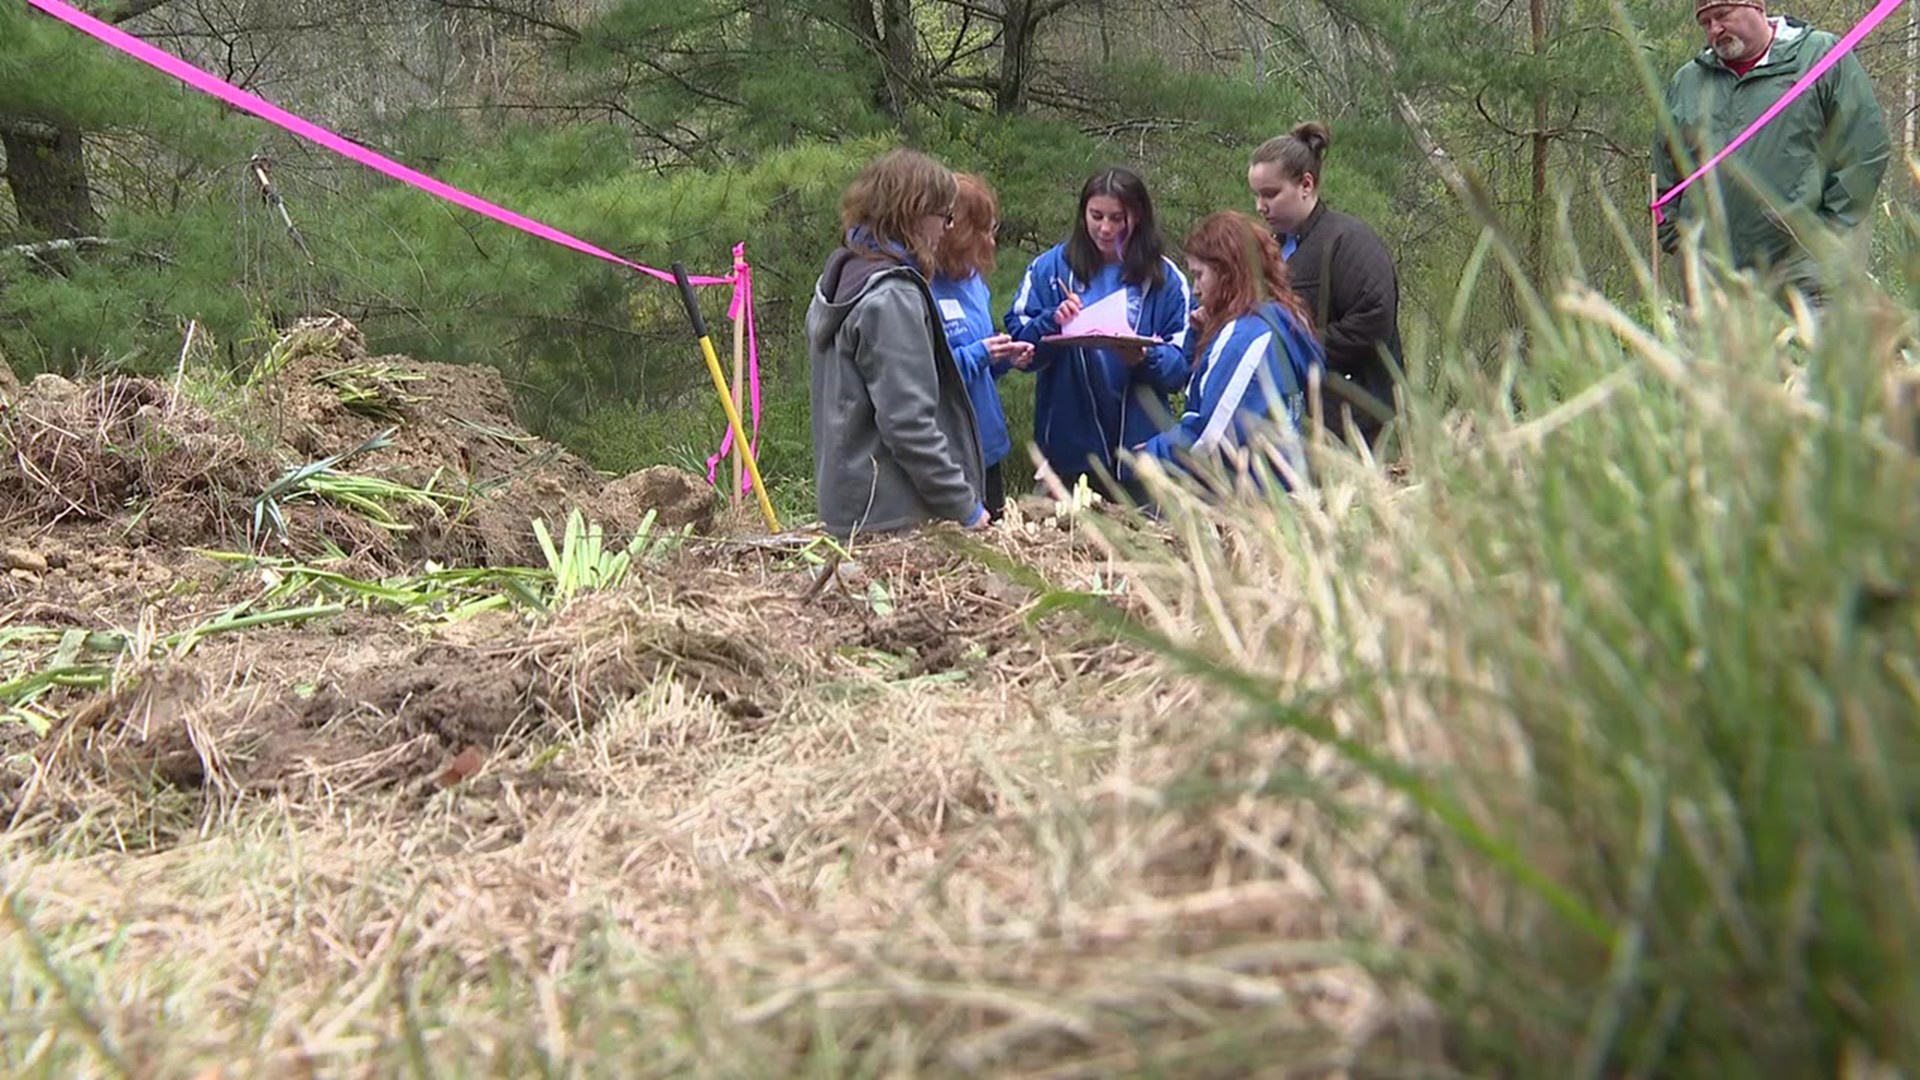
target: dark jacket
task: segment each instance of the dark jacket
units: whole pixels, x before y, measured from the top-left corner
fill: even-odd
[[[821,521],[833,535],[900,529],[938,518],[967,523],[981,513],[985,471],[974,410],[924,278],[916,270],[892,260],[840,249],[833,252],[817,284],[806,322],[811,370],[810,387],[816,492]]]
[[[1705,217],[1710,199],[1706,186],[1717,181],[1724,204],[1728,246],[1736,266],[1773,274],[1775,284],[1814,288],[1817,269],[1795,230],[1809,219],[1845,234],[1868,222],[1890,155],[1889,133],[1870,79],[1851,53],[1834,65],[1804,94],[1671,205],[1660,231],[1661,246],[1672,252],[1678,243],[1677,219]],[[1836,45],[1837,38],[1788,17],[1774,18],[1775,37],[1766,58],[1745,76],[1737,76],[1708,48],[1677,70],[1666,91],[1666,107],[1682,152],[1679,160],[1664,137],[1657,135],[1652,162],[1663,194],[1739,134]]]
[[[1352,216],[1331,208],[1322,200],[1297,233],[1297,247],[1286,261],[1293,286],[1312,315],[1315,332],[1325,350],[1326,381],[1341,376],[1357,384],[1387,409],[1393,409],[1393,379],[1382,350],[1398,364],[1404,360],[1398,322],[1399,293],[1396,269],[1384,243],[1368,225]],[[1339,410],[1344,400],[1336,391],[1323,391],[1319,415],[1340,434],[1346,433]],[[1358,407],[1351,407],[1356,425],[1367,440],[1374,438],[1382,424]]]

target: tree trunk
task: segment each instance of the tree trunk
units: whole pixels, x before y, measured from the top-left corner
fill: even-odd
[[[877,17],[873,0],[849,0],[850,26],[870,55],[878,61],[879,69],[870,86],[870,98],[876,107],[898,122],[905,122],[909,113],[915,51],[915,28],[912,17],[912,0],[881,0]]]
[[[1032,0],[1007,0],[1002,35],[999,76],[996,84],[994,105],[996,114],[1002,116],[1016,115],[1025,112],[1031,63],[1032,37],[1035,26],[1032,10]]]
[[[1533,54],[1536,65],[1534,74],[1532,150],[1532,196],[1530,212],[1530,250],[1532,270],[1537,280],[1544,281],[1547,269],[1546,223],[1549,215],[1547,207],[1549,138],[1548,125],[1549,112],[1548,91],[1541,68],[1544,63],[1547,40],[1545,0],[1530,0],[1530,16]]]
[[[1920,3],[1911,2],[1907,5],[1909,13],[1906,48],[1905,103],[1903,130],[1903,147],[1907,158],[1913,158],[1916,148],[1916,107],[1920,105],[1920,88],[1916,84],[1916,79],[1920,77]]]
[[[775,19],[773,0],[753,0],[748,6],[749,22],[749,39],[756,52],[773,48],[779,41],[778,36],[779,26]]]
[[[1251,61],[1251,82],[1254,87],[1264,89],[1268,81],[1268,58],[1269,47],[1268,28],[1265,22],[1255,18],[1249,13],[1242,13],[1240,24]]]
[[[94,233],[99,220],[92,203],[84,162],[81,132],[77,129],[0,116],[0,148],[5,148],[6,180],[22,225],[31,233],[49,237],[72,237]]]
[[[911,0],[882,0],[882,52],[885,88],[888,100],[887,111],[897,121],[907,120],[911,97],[915,50],[915,26],[913,21]]]
[[[891,106],[880,25],[875,14],[873,0],[849,0],[849,23],[862,46],[880,65],[869,87],[868,96],[875,107],[891,113]]]

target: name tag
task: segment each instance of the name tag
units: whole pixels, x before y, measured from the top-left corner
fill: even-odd
[[[938,303],[943,320],[948,321],[965,321],[965,311],[960,301],[954,298],[941,298]]]

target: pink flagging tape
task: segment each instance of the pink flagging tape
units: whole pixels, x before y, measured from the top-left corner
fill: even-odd
[[[1664,221],[1662,208],[1677,198],[1683,191],[1717,166],[1807,91],[1829,70],[1850,52],[1865,36],[1876,28],[1907,0],[1881,0],[1778,100],[1737,136],[1690,175],[1650,204],[1650,210],[1657,221]]]
[[[26,0],[33,7],[201,91],[381,173],[484,216],[543,239],[668,282],[674,281],[673,274],[630,261],[575,237],[439,181],[359,145],[234,86],[58,0]],[[692,277],[695,285],[733,284],[732,277]]]
[[[671,273],[625,259],[588,242],[425,175],[261,99],[58,0],[26,0],[32,7],[198,90],[396,180],[528,234],[666,282],[676,281]],[[751,293],[751,273],[742,244],[735,247],[733,273],[724,277],[692,276],[688,279],[696,286],[733,285],[729,318],[747,318],[753,434],[750,443],[757,450],[762,408],[758,354]],[[714,484],[717,461],[731,451],[732,437],[730,428],[718,454],[709,460],[709,481]]]
[[[734,252],[736,278],[735,301],[729,312],[729,318],[737,320],[744,317],[746,321],[745,332],[747,344],[748,378],[752,423],[752,431],[749,444],[754,454],[758,455],[762,406],[757,337],[752,299],[752,282],[751,269],[744,258],[744,244],[736,245]],[[719,465],[733,449],[733,435],[730,427],[724,434],[719,449],[707,459],[709,485],[717,487]],[[740,488],[743,494],[752,491],[752,478],[743,471]]]

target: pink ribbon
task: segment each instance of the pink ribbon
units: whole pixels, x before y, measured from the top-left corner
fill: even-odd
[[[33,7],[114,48],[201,91],[389,177],[528,234],[666,282],[675,282],[673,274],[625,259],[588,242],[446,184],[335,134],[187,63],[58,0],[26,0]],[[696,286],[732,285],[734,289],[728,317],[747,320],[753,429],[751,444],[757,449],[761,415],[761,388],[751,292],[751,273],[742,244],[735,247],[733,274],[723,277],[693,275],[688,279]],[[714,484],[717,462],[731,450],[732,436],[730,427],[718,454],[709,459],[709,481]]]
[[[31,6],[201,91],[388,176],[531,235],[668,282],[675,280],[672,274],[624,259],[592,244],[443,183],[307,121],[57,0],[26,0]],[[733,284],[732,277],[691,277],[695,285]]]
[[[731,320],[746,319],[745,329],[748,363],[748,382],[752,420],[751,449],[757,456],[762,406],[756,330],[753,305],[751,268],[745,260],[743,243],[734,248],[734,274],[736,282],[733,302],[728,314]],[[733,449],[733,435],[730,425],[724,435],[718,451],[707,459],[709,484],[718,487],[718,465]],[[751,475],[743,470],[741,481],[741,493],[749,492],[752,487]]]
[[[1734,152],[1798,98],[1907,0],[1881,0],[1778,100],[1736,137],[1690,175],[1649,205],[1657,222],[1664,222],[1663,207],[1677,198],[1685,190]]]

